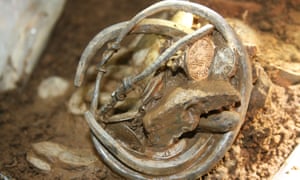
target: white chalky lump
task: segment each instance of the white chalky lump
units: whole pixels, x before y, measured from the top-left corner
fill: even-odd
[[[55,167],[58,167],[68,169],[72,169],[80,167],[87,167],[97,162],[98,160],[97,158],[90,149],[72,149],[63,145],[56,143],[48,141],[43,141],[45,142],[34,143],[32,146],[32,151],[28,152],[26,158],[29,163],[30,163],[35,167],[45,172],[47,172],[51,171],[51,165],[55,163]]]
[[[26,155],[28,156],[26,157],[27,161],[33,165],[35,167],[43,171],[47,172],[51,171],[51,167],[50,164],[36,157],[32,154],[31,153]]]
[[[53,98],[64,95],[67,90],[68,90],[69,84],[67,81],[60,77],[56,76],[52,76],[42,81],[38,88],[38,94],[40,98],[44,99]]]

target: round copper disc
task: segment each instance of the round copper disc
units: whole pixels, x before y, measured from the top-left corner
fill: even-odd
[[[193,44],[191,46],[188,50],[187,57],[185,63],[185,65],[187,69],[188,75],[194,80],[202,80],[208,77],[210,65],[211,65],[214,55],[214,44],[210,37],[207,36],[197,41]]]

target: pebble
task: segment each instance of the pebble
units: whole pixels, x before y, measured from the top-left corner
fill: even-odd
[[[84,150],[79,150],[81,151],[65,151],[59,154],[58,159],[63,163],[68,166],[73,167],[83,167],[88,166],[96,161],[97,159],[96,157],[90,154],[92,152]]]
[[[280,143],[282,138],[281,135],[274,135],[272,138],[275,144],[279,144]]]
[[[63,145],[52,142],[46,141],[43,142],[32,144],[33,150],[32,148],[32,152],[27,153],[27,160],[34,166],[39,169],[50,171],[51,169],[49,163],[55,164],[56,166],[67,169],[73,169],[81,167],[85,167],[89,166],[94,163],[98,160],[91,150],[87,149],[72,149]]]
[[[40,98],[45,99],[53,98],[64,95],[67,90],[68,90],[69,84],[67,81],[60,77],[56,76],[52,76],[42,81],[38,88],[38,94]]]
[[[54,160],[56,159],[53,158],[58,157],[59,154],[64,151],[64,147],[62,145],[55,143],[46,141],[44,142],[36,143],[32,145],[34,152],[45,157],[52,162],[56,161]]]
[[[232,151],[235,156],[237,156],[241,154],[241,150],[240,146],[232,146]]]
[[[287,63],[282,63],[280,66],[276,65],[271,65],[271,69],[272,67],[274,70],[271,76],[273,82],[281,86],[286,87],[291,85],[295,85],[300,84],[300,65],[297,63],[289,63],[285,62]]]
[[[253,113],[257,111],[259,109],[264,107],[272,85],[272,83],[268,76],[261,65],[257,63],[254,63],[253,66],[253,76],[254,84],[253,89],[251,95],[251,99],[250,99],[248,111]]]
[[[50,164],[38,158],[33,154],[32,153],[28,153],[26,157],[27,161],[33,165],[35,167],[43,171],[47,172],[51,171],[51,167]]]

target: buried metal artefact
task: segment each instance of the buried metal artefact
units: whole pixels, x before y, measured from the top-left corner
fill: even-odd
[[[201,5],[185,1],[168,0],[157,3],[147,8],[139,13],[129,21],[120,23],[109,27],[100,32],[88,45],[82,55],[76,72],[75,85],[81,86],[90,62],[99,50],[103,50],[103,57],[97,67],[98,71],[93,95],[89,112],[84,113],[92,133],[92,139],[97,150],[106,164],[122,176],[132,179],[191,179],[196,178],[204,174],[209,170],[221,159],[232,144],[244,121],[252,87],[251,70],[247,55],[241,43],[232,29],[220,15],[208,8]],[[110,102],[99,102],[99,98],[103,93],[104,89],[103,82],[113,81],[104,75],[112,62],[118,65],[118,61],[111,59],[124,45],[131,54],[123,58],[138,71],[129,76],[124,78],[111,94]],[[148,19],[148,17],[163,12],[166,19]],[[142,38],[127,38],[136,34],[144,34]],[[174,18],[168,18],[172,13]],[[131,43],[127,41],[139,41]],[[122,107],[126,103],[126,108]]]

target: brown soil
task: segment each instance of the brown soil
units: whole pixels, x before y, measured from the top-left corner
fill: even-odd
[[[26,161],[26,154],[31,148],[32,143],[49,140],[74,148],[93,148],[90,138],[88,128],[83,117],[70,114],[67,109],[66,104],[75,88],[71,88],[65,96],[47,101],[40,99],[37,95],[37,87],[42,80],[53,75],[61,76],[72,83],[75,71],[80,55],[90,39],[103,28],[117,22],[127,20],[139,11],[156,1],[122,0],[101,1],[97,0],[82,1],[76,0],[69,0],[61,17],[51,37],[47,47],[40,61],[27,84],[21,84],[18,89],[0,95],[0,173],[18,179],[117,179],[121,178],[104,165],[91,169],[81,169],[59,170],[48,173],[44,173],[35,168]],[[207,179],[268,179],[275,173],[294,147],[299,142],[300,134],[300,85],[288,86],[273,79],[275,84],[281,84],[272,86],[266,105],[254,113],[249,114],[244,125],[241,130],[239,135],[233,146],[218,165],[213,170],[202,178]],[[277,0],[270,4],[262,0],[243,1],[200,0],[196,1],[214,9],[225,17],[234,17],[245,21],[259,32],[268,34],[283,42],[291,43],[299,51],[300,45],[289,33],[291,29],[299,25],[299,19],[294,17],[300,13],[299,7],[300,2],[296,0]],[[290,56],[287,61],[300,63],[299,56]],[[259,59],[255,59],[266,68],[270,62]]]

